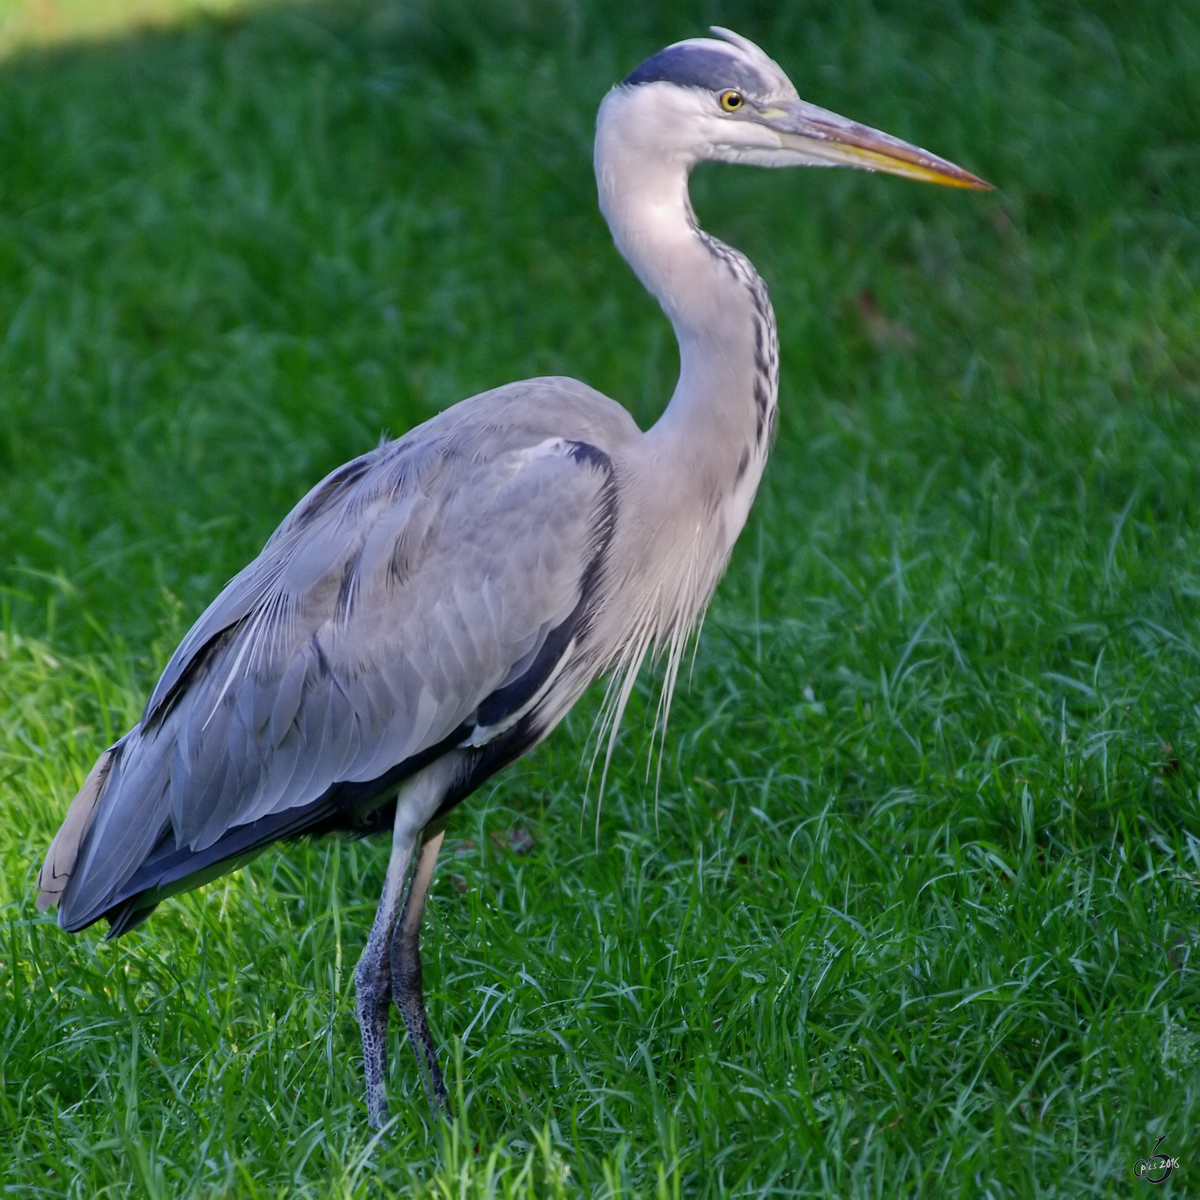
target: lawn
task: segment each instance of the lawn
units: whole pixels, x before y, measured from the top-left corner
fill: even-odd
[[[903,0],[680,4],[349,0],[188,19],[175,28],[15,53],[0,62],[0,1184],[17,1196],[736,1195],[1126,1196],[1145,1192],[1133,1169],[1157,1142],[1182,1164],[1155,1195],[1197,1194],[1200,1157],[1200,10],[1190,2]],[[120,942],[64,933],[31,902],[39,859],[92,760],[133,721],[178,637],[309,486],[335,465],[476,391],[531,374],[575,374],[653,421],[677,368],[669,326],[616,254],[595,205],[589,150],[595,109],[606,88],[662,44],[713,21],[758,39],[813,101],[928,146],[998,184],[982,196],[856,173],[703,168],[692,191],[705,227],[748,253],[770,285],[782,340],[781,428],[766,479],[674,706],[656,796],[649,740],[660,675],[647,671],[634,698],[600,810],[586,782],[592,694],[545,745],[456,811],[433,891],[424,944],[428,1007],[457,1098],[453,1132],[433,1124],[400,1033],[392,1039],[393,1126],[373,1140],[366,1125],[352,976],[381,888],[387,841],[293,844],[174,902]]]

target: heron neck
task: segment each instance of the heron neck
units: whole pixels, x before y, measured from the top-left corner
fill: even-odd
[[[731,489],[745,477],[751,463],[756,466],[750,492],[757,483],[774,424],[778,376],[778,356],[774,317],[765,287],[746,258],[699,230],[688,196],[689,161],[641,146],[601,122],[596,142],[596,169],[601,207],[618,248],[670,319],[679,345],[680,375],[668,407],[646,437],[649,446],[670,447],[670,464],[681,471],[701,471],[714,485]]]

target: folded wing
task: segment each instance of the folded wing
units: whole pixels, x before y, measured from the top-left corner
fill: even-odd
[[[60,925],[81,929],[138,893],[161,891],[174,880],[200,881],[250,856],[265,844],[329,820],[333,806],[366,806],[400,779],[454,745],[482,745],[532,699],[575,637],[615,519],[616,491],[609,457],[586,443],[556,437],[472,454],[469,441],[428,428],[426,436],[403,439],[348,464],[322,482],[298,505],[257,558],[226,587],[185,638],[150,698],[141,723],[102,757],[72,807],[42,869],[40,907],[60,901]]]

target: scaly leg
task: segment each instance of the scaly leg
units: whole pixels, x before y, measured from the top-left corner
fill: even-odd
[[[437,809],[457,765],[453,755],[437,761],[405,782],[398,793],[391,854],[379,908],[365,949],[356,969],[357,1009],[362,1039],[369,1123],[372,1128],[381,1128],[387,1119],[386,1087],[387,1075],[387,1029],[392,993],[392,945],[408,872],[418,838]],[[422,906],[428,885],[427,878],[420,893]]]
[[[395,928],[391,948],[392,996],[402,1016],[419,1065],[427,1097],[436,1118],[448,1114],[448,1098],[424,1008],[419,940],[422,917],[437,858],[444,836],[444,829],[426,835],[420,850],[400,919]]]
[[[412,855],[414,838],[404,839],[395,835],[381,899],[367,944],[356,968],[357,1010],[362,1040],[369,1124],[371,1128],[381,1128],[387,1118],[386,1090],[387,1068],[387,1028],[392,994],[390,948],[403,893],[403,886]]]

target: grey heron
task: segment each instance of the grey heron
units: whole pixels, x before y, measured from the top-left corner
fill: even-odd
[[[337,832],[393,834],[381,901],[356,974],[369,1121],[386,1121],[387,1026],[392,1003],[400,1010],[434,1112],[445,1111],[446,1093],[424,1009],[419,941],[422,916],[448,813],[482,783],[542,741],[594,680],[609,676],[613,731],[647,653],[665,655],[664,706],[668,705],[683,647],[717,584],[755,496],[775,429],[779,358],[775,323],[766,288],[747,259],[700,229],[689,202],[688,173],[702,159],[771,166],[851,166],[965,188],[987,188],[980,178],[919,148],[804,102],[782,70],[753,43],[717,28],[718,39],[687,39],[655,54],[610,91],[599,108],[594,157],[600,205],[618,249],[665,311],[678,339],[681,374],[663,415],[644,433],[622,406],[572,378],[540,378],[509,384],[462,402],[328,475],[297,504],[255,559],[223,589],[183,640],[149,698],[140,722],[99,758],[72,804],[40,870],[38,908],[57,904],[60,927],[75,932],[105,917],[112,938],[138,925],[165,898],[240,866],[274,841]]]

